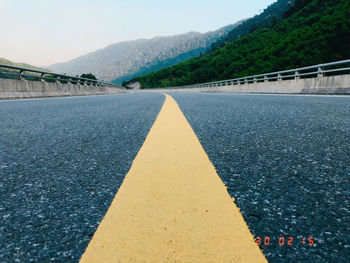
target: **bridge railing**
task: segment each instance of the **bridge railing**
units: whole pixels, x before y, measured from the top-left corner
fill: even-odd
[[[50,72],[26,68],[3,64],[0,64],[0,78],[16,79],[20,80],[23,79],[33,81],[40,81],[61,83],[68,84],[66,83],[74,84],[96,86],[106,86],[115,87],[122,88],[115,84],[103,81],[90,79],[88,78],[84,78],[76,76],[70,76],[62,74],[58,74]]]
[[[171,87],[176,89],[183,88],[199,88],[212,87],[229,86],[246,84],[253,83],[274,81],[278,81],[295,79],[308,78],[312,78],[335,75],[346,74],[350,74],[350,59],[345,60],[311,66],[293,69],[275,72],[268,73],[249,76],[232,79],[210,82],[203,83],[190,85]]]

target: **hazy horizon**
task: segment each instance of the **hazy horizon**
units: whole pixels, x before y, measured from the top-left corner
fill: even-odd
[[[55,1],[37,0],[33,1],[15,0],[0,0],[0,20],[3,25],[2,36],[0,43],[0,56],[15,62],[23,62],[38,66],[48,66],[55,63],[64,62],[116,43],[141,39],[150,39],[156,37],[177,35],[194,31],[202,33],[213,31],[225,26],[255,15],[277,0],[248,0],[243,3],[237,1],[221,0],[215,1],[201,0],[187,1],[183,0],[173,1],[166,1],[154,0],[146,1],[136,0],[122,1],[102,0],[98,2],[77,0],[71,3],[67,0]]]

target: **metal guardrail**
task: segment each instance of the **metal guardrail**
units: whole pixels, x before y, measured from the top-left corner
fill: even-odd
[[[345,60],[306,67],[275,72],[256,75],[238,78],[226,80],[210,82],[203,83],[199,84],[187,85],[183,86],[169,87],[174,89],[185,88],[199,88],[212,87],[229,86],[260,82],[277,81],[294,79],[307,78],[327,76],[333,75],[348,74],[350,73],[350,59]]]
[[[24,79],[34,81],[41,81],[62,83],[67,84],[67,83],[74,84],[85,85],[100,86],[100,87],[104,86],[108,86],[122,88],[121,86],[115,84],[102,81],[85,78],[82,78],[77,76],[75,77],[62,74],[59,74],[32,69],[3,64],[0,64],[0,78],[19,79],[19,80]]]

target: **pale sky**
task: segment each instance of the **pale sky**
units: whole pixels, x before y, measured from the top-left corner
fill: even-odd
[[[104,47],[111,44],[123,41],[185,33],[191,31],[205,32],[215,30],[226,25],[234,23],[242,19],[252,17],[277,0],[142,0],[0,0],[0,56],[16,62],[24,62],[38,66],[49,65],[59,62],[64,62],[79,56]]]

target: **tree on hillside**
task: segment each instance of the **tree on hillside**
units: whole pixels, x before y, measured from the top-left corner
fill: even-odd
[[[90,73],[84,73],[83,75],[82,73],[80,77],[83,78],[91,79],[96,80],[97,80],[96,76],[94,74]]]

